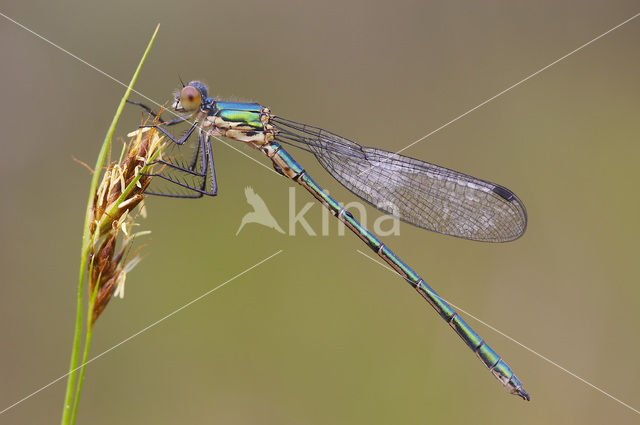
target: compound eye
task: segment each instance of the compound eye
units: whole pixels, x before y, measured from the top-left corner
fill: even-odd
[[[199,108],[201,104],[201,95],[199,91],[195,87],[191,86],[186,86],[181,90],[180,95],[180,103],[185,111],[191,111],[195,110]]]

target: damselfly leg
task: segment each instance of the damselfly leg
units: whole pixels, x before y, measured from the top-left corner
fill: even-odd
[[[146,111],[155,118],[157,117],[160,124],[167,126],[173,125],[177,124],[186,120],[187,118],[182,117],[178,117],[175,119],[168,121],[164,121],[161,116],[161,113],[157,113],[152,110],[152,108],[141,102],[127,100],[126,102],[130,104],[136,105],[140,107]]]
[[[152,125],[140,125],[141,128],[153,127],[166,136],[172,143],[167,144],[163,150],[161,158],[157,159],[154,163],[161,166],[156,173],[149,174],[160,179],[154,179],[145,193],[154,195],[181,198],[199,198],[204,195],[215,196],[217,192],[217,184],[211,145],[209,135],[202,131],[198,131],[198,141],[190,140],[198,125],[198,122],[189,122],[187,118],[180,117],[170,121],[162,121],[160,115],[144,104],[137,102],[128,102],[141,107],[153,116],[159,119],[160,123]],[[189,127],[181,137],[176,137],[164,127],[182,123],[190,123]]]

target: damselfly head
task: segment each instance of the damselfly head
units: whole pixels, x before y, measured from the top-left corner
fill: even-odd
[[[199,81],[192,81],[182,88],[176,95],[175,102],[173,106],[177,112],[192,112],[198,110],[202,104],[202,100],[207,98],[208,92],[206,85]]]

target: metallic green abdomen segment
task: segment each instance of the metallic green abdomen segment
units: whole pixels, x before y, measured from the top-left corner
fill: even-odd
[[[345,210],[342,215],[339,219],[351,230],[363,240],[374,252],[378,252],[383,245],[381,241],[372,234],[354,218],[352,214]]]
[[[386,246],[382,246],[378,251],[378,255],[384,259],[388,263],[400,274],[415,288],[418,282],[422,280],[419,275],[415,272],[408,266],[394,253]]]
[[[228,122],[241,123],[254,128],[257,130],[263,130],[263,125],[261,119],[262,108],[259,104],[255,103],[223,102],[216,102],[216,109],[214,109],[214,115]]]
[[[483,344],[482,338],[463,320],[456,314],[453,317],[449,323],[456,332],[474,352]]]
[[[492,369],[501,359],[499,355],[490,347],[486,344],[484,344],[476,350],[478,356],[488,369]]]
[[[431,305],[445,321],[450,322],[451,318],[456,314],[454,310],[428,285],[422,280],[416,285],[417,292],[421,294]]]
[[[281,146],[276,142],[272,142],[271,147],[276,151],[276,155],[280,156],[289,167],[295,175],[301,174],[304,170],[284,149],[281,149]]]

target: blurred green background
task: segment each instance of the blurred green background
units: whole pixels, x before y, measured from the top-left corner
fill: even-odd
[[[92,355],[103,351],[282,248],[283,253],[88,365],[78,422],[96,424],[177,423],[290,424],[490,423],[637,424],[638,415],[472,319],[468,322],[508,361],[533,397],[529,404],[505,393],[447,325],[404,282],[356,252],[364,247],[354,235],[338,236],[333,220],[330,236],[309,236],[299,227],[294,237],[250,223],[235,237],[242,216],[249,211],[243,189],[251,184],[286,230],[289,187],[297,186],[217,142],[214,147],[220,191],[218,197],[193,201],[150,198],[144,228],[153,230],[143,261],[130,275],[124,300],[113,300],[96,325]],[[169,100],[179,78],[204,80],[216,98],[259,101],[284,117],[315,124],[365,144],[396,151],[638,12],[638,1],[342,2],[55,2],[3,3],[1,11],[122,81],[128,81],[157,22],[163,26],[135,88],[160,103]],[[527,206],[530,226],[522,239],[509,244],[481,244],[439,235],[402,224],[400,236],[386,237],[388,244],[447,299],[631,405],[640,408],[638,244],[638,164],[640,124],[640,20],[635,20],[407,150],[406,154],[498,182],[514,190]],[[0,157],[1,188],[0,410],[66,373],[72,333],[81,230],[90,174],[71,157],[92,164],[124,88],[8,21],[0,17],[2,153]],[[62,380],[0,416],[0,424],[58,423],[64,391]],[[356,200],[305,153],[293,152],[316,180],[343,202]],[[141,118],[139,110],[128,107],[115,134],[123,137]],[[315,205],[306,217],[316,231],[321,227],[321,208]],[[296,189],[298,209],[312,198],[300,188]],[[239,149],[269,166],[261,154],[238,144]]]

